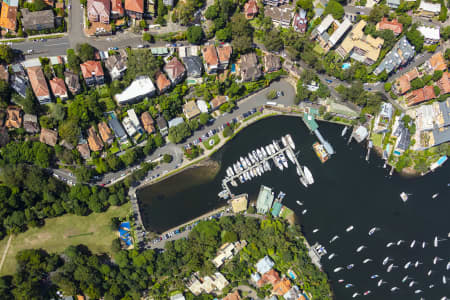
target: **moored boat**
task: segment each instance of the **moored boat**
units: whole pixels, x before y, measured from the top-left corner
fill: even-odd
[[[334,269],[335,274],[336,273],[344,269],[342,267],[338,267]]]
[[[364,296],[365,296],[371,293],[371,291],[369,290],[364,292]]]
[[[306,209],[302,211],[302,215],[305,215],[306,214],[308,210]]]
[[[353,230],[354,228],[354,226],[352,225],[346,228],[346,232],[349,232]]]
[[[366,258],[363,262],[363,264],[365,264],[374,260],[371,259],[369,258]]]
[[[389,242],[386,246],[388,248],[394,245],[394,243],[393,242]]]
[[[374,228],[371,228],[368,234],[370,236],[374,234],[375,232],[379,230],[380,229],[376,227],[372,227]]]
[[[345,136],[346,133],[348,129],[348,126],[345,126],[341,133],[341,136]]]
[[[434,199],[438,197],[439,195],[439,193],[436,193],[432,195],[432,199]]]
[[[362,250],[366,248],[366,246],[362,245],[360,246],[356,249],[356,252],[361,252]]]
[[[308,167],[304,166],[303,169],[303,171],[305,175],[305,179],[307,180],[308,184],[312,184],[314,183],[314,179],[311,172]]]
[[[337,236],[336,234],[330,241],[331,244],[333,242],[340,237],[338,235]]]
[[[355,292],[352,296],[352,298],[355,298],[360,295],[360,294],[356,292],[356,294]]]
[[[410,245],[410,248],[413,248],[415,245],[416,244],[416,240],[413,240]]]
[[[294,142],[290,134],[286,134],[286,139],[288,144],[291,148],[295,150],[295,146],[296,147]]]
[[[402,200],[404,202],[408,201],[408,195],[404,192],[403,191],[400,195],[400,197]]]
[[[315,229],[311,232],[316,233],[320,230],[316,228],[317,229]]]
[[[298,200],[297,199],[296,203],[301,206],[302,205],[304,204]]]
[[[282,136],[281,140],[284,147],[287,147],[288,145],[287,141],[285,137],[286,136]]]
[[[294,165],[295,163],[295,159],[294,154],[290,148],[287,148],[286,151],[285,151],[288,158]]]

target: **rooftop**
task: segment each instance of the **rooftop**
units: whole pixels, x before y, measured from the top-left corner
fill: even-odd
[[[263,275],[268,272],[273,268],[275,264],[270,257],[266,255],[266,256],[258,261],[255,266],[258,272],[259,273]]]
[[[67,90],[63,79],[56,77],[55,77],[49,81],[54,96],[56,97],[60,97],[62,98],[67,97]]]
[[[438,41],[440,38],[440,31],[439,27],[435,28],[436,27],[431,27],[420,25],[422,26],[417,27],[417,29],[424,37],[427,41],[427,39],[434,40]]]
[[[396,69],[403,64],[407,63],[411,59],[415,56],[415,50],[413,46],[407,41],[406,36],[403,36],[397,43],[393,48],[385,57],[380,64],[374,71],[374,74],[377,75],[381,73],[385,70],[389,74],[395,69]]]
[[[245,54],[241,55],[240,71],[241,77],[243,81],[254,81],[261,77],[262,75],[261,69],[258,63],[257,55],[253,52]]]
[[[125,0],[125,10],[132,11],[140,13],[144,13],[144,0]]]
[[[176,82],[179,78],[185,74],[186,70],[183,64],[179,61],[177,57],[173,57],[164,67],[164,71],[168,74],[168,76],[172,82]]]
[[[405,100],[409,101],[408,102],[407,105],[410,106],[414,105],[436,98],[436,95],[435,95],[433,86],[424,86],[426,87],[420,89],[414,90],[406,95],[405,96]]]
[[[154,132],[155,131],[154,122],[149,112],[145,111],[147,112],[142,113],[141,117],[141,121],[143,125],[145,131],[150,134]]]
[[[100,62],[91,60],[80,64],[81,70],[84,78],[90,78],[96,76],[94,77],[104,76],[104,73]]]
[[[89,146],[92,151],[99,151],[103,148],[103,144],[94,127],[90,127],[88,130],[88,142]]]
[[[3,2],[2,5],[0,17],[0,27],[5,28],[11,31],[16,31],[17,23],[17,15],[18,7],[8,6],[7,2]]]
[[[42,67],[37,66],[35,67],[31,67],[27,69],[28,77],[36,97],[50,97],[50,93],[48,87],[44,74],[41,68]]]
[[[146,96],[151,94],[155,92],[156,90],[151,79],[147,76],[139,76],[121,93],[117,94],[114,96],[116,100],[119,104],[122,104],[137,98]]]
[[[199,115],[200,113],[200,111],[196,104],[194,100],[186,102],[183,106],[183,112],[188,120],[189,120]]]
[[[170,81],[164,73],[160,71],[158,71],[155,76],[156,80],[156,85],[160,93],[162,93],[166,91],[171,86],[171,82]]]
[[[218,58],[220,63],[228,63],[231,57],[232,51],[232,49],[231,45],[227,44],[223,45],[221,45],[217,47]]]
[[[219,64],[219,60],[217,55],[216,48],[213,46],[215,45],[207,45],[202,48],[202,54],[207,66],[216,66]]]
[[[396,19],[392,19],[394,20],[390,21],[386,18],[383,18],[381,21],[376,24],[376,30],[380,31],[383,30],[389,30],[393,31],[395,35],[399,35],[402,32],[403,28],[403,24],[398,22],[398,20]]]
[[[42,128],[41,130],[40,137],[40,142],[48,145],[53,147],[54,146],[56,145],[58,137],[58,135],[57,131],[51,130],[46,128]]]
[[[231,203],[232,207],[234,213],[238,213],[246,210],[247,209],[248,199],[248,195],[246,194],[240,194],[231,199]]]

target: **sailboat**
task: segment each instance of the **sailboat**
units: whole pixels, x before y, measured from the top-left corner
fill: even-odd
[[[361,252],[362,250],[366,248],[366,246],[362,245],[360,246],[356,249],[356,252]]]
[[[414,265],[416,269],[420,264],[423,264],[419,261],[416,261]]]
[[[399,246],[404,242],[406,242],[404,240],[400,240],[398,241],[397,241],[396,245]]]
[[[377,284],[378,288],[379,287],[384,283],[388,283],[386,282],[381,279],[380,279]]]
[[[393,242],[389,242],[386,246],[388,248],[394,245],[394,243]]]
[[[402,281],[403,283],[407,281],[409,279],[413,279],[411,278],[407,275],[404,277],[403,277]]]
[[[333,237],[330,241],[330,243],[334,242],[335,240],[339,238],[339,236],[337,235]]]
[[[413,240],[410,245],[410,248],[413,248],[415,246],[416,240]]]
[[[348,126],[345,126],[341,133],[342,138],[344,136],[345,136],[346,133],[348,129]]]
[[[416,281],[412,281],[409,283],[409,287],[415,286],[413,285],[418,283]]]
[[[393,268],[398,267],[393,264],[392,264],[388,266],[387,271],[387,272],[391,272]]]
[[[432,195],[432,199],[434,199],[438,197],[439,195],[439,193],[436,193]]]
[[[365,264],[372,261],[372,259],[368,258],[364,260],[363,263],[364,264]]]
[[[354,229],[354,226],[350,225],[352,226],[349,226],[346,230],[346,232],[350,232],[351,231]]]
[[[286,139],[290,147],[295,150],[295,144],[290,134],[286,134]]]
[[[432,272],[432,270],[429,270],[427,274],[427,276],[431,276]]]
[[[409,261],[405,264],[404,269],[408,269],[411,264],[411,262]]]
[[[391,260],[389,257],[387,257],[383,260],[382,264],[385,265]]]
[[[433,264],[435,264],[436,266],[437,262],[438,262],[444,259],[441,258],[436,256],[433,260]]]

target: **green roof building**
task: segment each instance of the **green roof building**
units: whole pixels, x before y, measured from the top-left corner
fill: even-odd
[[[316,121],[315,120],[314,116],[305,112],[303,116],[303,120],[305,124],[306,124],[309,129],[309,130],[314,131],[319,127]]]
[[[272,213],[273,217],[278,217],[280,213],[282,208],[282,204],[279,202],[275,202],[273,205],[271,213]]]
[[[272,206],[273,200],[274,200],[274,196],[272,192],[272,189],[263,185],[261,185],[259,194],[257,200],[256,206],[257,210],[257,212],[261,214],[265,214],[269,211]]]

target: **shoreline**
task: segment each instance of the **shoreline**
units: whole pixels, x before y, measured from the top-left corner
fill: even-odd
[[[427,173],[421,174],[414,170],[413,168],[409,167],[402,169],[402,171],[398,172],[400,171],[395,170],[395,166],[394,169],[394,171],[399,175],[405,178],[417,178],[425,176]],[[373,148],[375,153],[376,153],[381,159],[383,155],[383,151],[382,148],[375,146]],[[392,166],[388,161],[387,165],[392,167]]]

